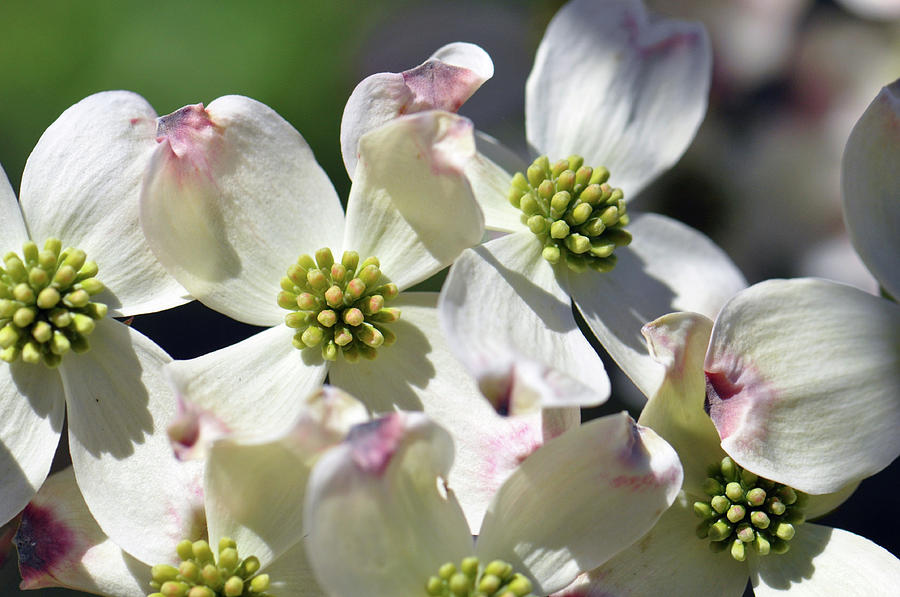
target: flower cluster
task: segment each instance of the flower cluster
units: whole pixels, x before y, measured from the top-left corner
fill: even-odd
[[[699,232],[672,218],[633,211],[628,203],[684,153],[704,116],[711,75],[711,48],[702,25],[649,15],[639,0],[572,0],[557,13],[544,34],[525,88],[527,159],[503,147],[455,112],[494,73],[490,56],[472,43],[451,43],[407,72],[375,74],[360,82],[347,101],[341,128],[343,159],[352,182],[345,208],[303,137],[274,110],[248,97],[226,96],[159,117],[141,97],[124,91],[95,94],[72,106],[43,134],[27,164],[18,200],[6,180],[0,180],[0,394],[4,416],[0,424],[0,524],[14,521],[22,589],[63,586],[116,597],[352,597],[566,597],[612,595],[742,595],[749,580],[756,594],[887,594],[900,583],[900,559],[863,537],[810,522],[845,501],[861,481],[887,467],[900,453],[900,281],[896,264],[900,165],[900,81],[882,89],[846,142],[843,179],[847,225],[858,251],[885,291],[882,297],[818,278],[770,280],[749,286],[725,253]],[[192,301],[264,330],[232,346],[181,362],[120,320]],[[606,402],[612,387],[594,340],[648,398],[636,421],[624,411],[581,422],[581,408]],[[65,419],[72,466],[49,475]],[[412,288],[450,267],[439,293]]]

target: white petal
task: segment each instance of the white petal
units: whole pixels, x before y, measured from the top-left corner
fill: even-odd
[[[587,165],[608,167],[612,175],[609,183],[624,190],[626,199],[633,198],[654,177],[676,162],[689,144],[705,114],[711,73],[711,48],[705,31],[701,24],[658,18],[649,18],[639,0],[613,0],[605,2],[574,0],[563,7],[550,23],[540,45],[526,87],[526,128],[529,144],[554,161],[575,153],[583,156]]]
[[[661,382],[662,371],[652,359],[640,334],[642,325],[665,314],[677,311],[690,311],[714,318],[727,299],[746,286],[743,276],[721,249],[699,232],[675,220],[654,214],[644,214],[633,219],[629,229],[633,236],[633,243],[617,250],[618,262],[612,273],[569,275],[569,285],[573,300],[590,328],[617,363],[646,396],[652,396]]]
[[[493,64],[488,54],[478,46],[470,43],[457,42],[441,47],[423,64],[401,73],[380,73],[369,76],[357,85],[345,106],[341,126],[341,147],[345,166],[350,177],[354,178],[358,159],[358,142],[363,135],[399,116],[435,109],[454,112],[487,80],[493,76]]]
[[[329,380],[359,397],[375,412],[383,413],[395,410],[423,410],[430,418],[448,431],[454,441],[455,455],[447,483],[455,491],[473,534],[477,534],[489,503],[497,489],[517,465],[543,443],[542,414],[536,411],[519,417],[505,417],[498,414],[480,393],[473,379],[452,354],[441,332],[435,307],[437,293],[412,293],[406,292],[392,304],[401,309],[401,319],[390,326],[397,336],[396,344],[387,348],[381,347],[377,359],[353,364],[338,361],[331,367]]]
[[[28,159],[23,175],[20,197],[23,214],[33,240],[41,246],[48,237],[60,238],[64,247],[73,246],[86,251],[88,258],[99,265],[99,278],[109,290],[103,296],[116,315],[124,316],[166,309],[186,302],[184,289],[168,274],[149,251],[139,224],[139,195],[143,175],[156,144],[156,113],[142,97],[130,92],[112,91],[92,95],[69,108],[45,131]]]
[[[865,263],[886,290],[894,297],[900,296],[900,268],[896,265],[900,247],[897,232],[900,227],[900,207],[898,203],[897,191],[900,182],[900,80],[882,89],[856,124],[850,135],[844,152],[842,168],[842,187],[844,199],[844,214],[852,242]]]
[[[86,507],[76,483],[72,468],[68,468],[49,477],[35,497],[25,510],[15,540],[19,555],[19,566],[23,577],[20,589],[35,589],[45,587],[64,587],[114,597],[129,597],[146,594],[150,580],[150,566],[137,560],[123,551],[104,535]]]
[[[789,590],[792,597],[818,597],[822,595],[870,596],[891,594],[900,584],[900,560],[885,549],[864,538],[844,530],[808,523],[798,527],[795,537],[790,541],[791,549],[785,554],[751,559],[751,579],[756,597],[780,595]]]
[[[469,120],[444,112],[430,111],[394,120],[361,138],[359,144],[360,159],[348,201],[344,248],[359,252],[361,259],[374,255],[379,258],[385,274],[402,289],[428,277],[452,262],[462,250],[480,242],[484,228],[483,217],[463,171],[464,164],[474,153],[472,126]]]
[[[267,591],[273,595],[298,595],[304,597],[327,597],[313,573],[306,554],[306,538],[295,544],[270,565],[261,571],[270,576],[270,587]]]
[[[528,165],[518,156],[495,139],[477,130],[475,135],[477,154],[465,165],[465,172],[472,186],[473,192],[484,214],[486,229],[512,232],[521,230],[523,226],[521,219],[522,212],[510,204],[508,198],[513,173],[526,171]]]
[[[442,484],[452,462],[453,450],[451,437],[420,413],[395,413],[352,430],[346,443],[324,454],[314,468],[308,487],[304,519],[308,537],[307,555],[320,584],[337,597],[364,595],[375,597],[393,597],[420,594],[425,582],[446,562],[457,562],[472,552],[471,537],[462,513],[452,493]]]
[[[308,476],[315,461],[322,452],[342,442],[351,426],[368,420],[365,408],[356,399],[333,388],[326,388],[301,401],[307,408],[286,433],[259,444],[243,444],[234,437],[215,442],[209,451],[204,485],[210,544],[215,546],[223,536],[234,540],[242,557],[256,555],[264,568],[303,538],[302,511]]]
[[[0,402],[3,406],[3,415],[0,419],[0,484],[0,525],[4,524],[24,508],[46,478],[58,444],[63,421],[65,402],[60,379],[56,372],[48,369],[42,364],[32,365],[19,361],[11,365],[0,363]]]
[[[702,483],[707,477],[707,467],[720,461],[724,456],[715,427],[704,410],[706,383],[703,366],[713,322],[704,316],[691,313],[677,313],[664,316],[644,326],[643,332],[653,357],[665,367],[666,375],[658,391],[650,399],[641,413],[639,422],[652,428],[675,448],[684,468],[684,486],[687,491],[702,495]]]
[[[628,549],[622,552],[602,566],[590,572],[587,579],[572,596],[603,597],[610,595],[670,595],[732,597],[742,597],[748,575],[746,564],[735,561],[726,553],[712,553],[708,547],[708,541],[697,539],[694,530],[699,521],[691,512],[691,501],[682,494],[675,503],[659,520],[652,530]]]
[[[0,168],[0,239],[4,239],[2,249],[5,255],[6,251],[15,250],[18,254],[21,250],[21,244],[29,238],[16,196],[1,165]]]
[[[164,429],[175,413],[175,397],[162,375],[162,366],[170,360],[163,350],[136,331],[114,320],[100,320],[90,338],[91,349],[85,354],[66,354],[60,368],[66,395],[70,449],[74,470],[85,501],[103,531],[126,551],[145,562],[168,562],[175,557],[174,546],[183,538],[194,538],[203,530],[202,493],[200,484],[201,462],[182,463],[175,459]]]
[[[590,421],[548,442],[525,460],[503,485],[490,506],[476,544],[476,553],[485,561],[500,558],[512,564],[515,569],[537,582],[534,593],[542,595],[556,591],[571,583],[579,573],[595,568],[644,535],[673,502],[681,487],[682,470],[675,450],[650,429],[637,426],[625,412]]]
[[[235,319],[258,325],[274,325],[285,315],[276,302],[282,276],[299,255],[327,246],[339,253],[344,220],[337,194],[302,136],[270,107],[242,96],[224,96],[212,102],[205,110],[202,105],[188,106],[159,119],[160,144],[154,153],[141,198],[141,222],[153,251],[170,272],[197,298],[208,306]]]
[[[548,406],[600,404],[609,396],[609,382],[600,359],[578,328],[573,316],[569,298],[559,285],[553,267],[541,257],[542,246],[529,230],[500,238],[463,253],[451,269],[443,288],[439,307],[441,320],[450,348],[477,380],[483,393],[499,410],[512,413]]]
[[[735,461],[757,474],[809,493],[828,493],[878,472],[900,455],[900,401],[896,398],[900,380],[900,306],[850,287],[815,279],[765,281],[735,296],[724,308],[716,322],[705,364],[708,386],[708,409],[722,440],[722,447]]]
[[[178,397],[179,413],[170,432],[177,453],[183,458],[202,457],[211,441],[222,435],[228,434],[244,441],[278,436],[292,425],[304,407],[303,399],[323,382],[328,368],[316,351],[294,349],[291,341],[295,331],[280,324],[233,345],[194,359],[174,362],[166,367],[166,373],[174,386]]]

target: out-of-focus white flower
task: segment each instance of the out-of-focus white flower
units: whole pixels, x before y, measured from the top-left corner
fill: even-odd
[[[419,413],[396,413],[351,430],[346,442],[321,457],[310,477],[304,514],[309,560],[318,579],[329,595],[387,597],[414,595],[444,595],[449,584],[453,595],[473,595],[476,587],[487,595],[507,595],[504,586],[515,595],[545,595],[570,583],[580,572],[606,560],[639,537],[671,503],[681,482],[681,470],[673,449],[647,428],[636,426],[627,414],[613,415],[581,425],[544,444],[517,468],[495,495],[474,545],[453,488],[444,482],[455,453],[449,433]]]
[[[362,403],[328,386],[301,401],[307,408],[282,435],[257,443],[241,433],[218,439],[209,449],[203,482],[194,495],[160,489],[160,499],[171,507],[188,506],[175,528],[167,528],[149,511],[134,511],[131,534],[140,542],[142,557],[119,547],[103,533],[85,507],[70,468],[50,477],[23,513],[16,539],[23,589],[62,586],[114,597],[132,597],[145,594],[186,595],[190,586],[204,586],[215,593],[194,591],[202,595],[263,594],[304,597],[325,595],[308,569],[302,525],[302,510],[309,472],[322,453],[340,443],[352,426],[369,418]],[[247,590],[234,592],[237,585]],[[230,592],[225,592],[226,583],[230,583]],[[164,442],[165,433],[157,433]]]

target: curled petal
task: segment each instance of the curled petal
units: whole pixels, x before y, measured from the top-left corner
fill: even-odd
[[[354,178],[358,159],[358,141],[364,134],[399,116],[434,109],[455,112],[487,80],[493,76],[493,64],[487,53],[475,44],[456,42],[442,47],[421,65],[401,73],[380,73],[369,76],[356,86],[346,104],[341,125],[341,145],[344,161],[349,177]]]
[[[484,228],[484,219],[463,171],[464,164],[475,154],[472,124],[467,119],[445,112],[429,111],[397,119],[361,138],[359,143],[360,159],[348,201],[344,248],[357,251],[362,258],[377,256],[384,274],[402,290],[432,275],[452,262],[462,250],[480,242]]]

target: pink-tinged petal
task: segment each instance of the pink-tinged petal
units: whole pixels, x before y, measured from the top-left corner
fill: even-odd
[[[732,597],[742,597],[748,575],[746,564],[733,560],[728,553],[712,553],[708,547],[708,541],[697,539],[694,530],[699,521],[691,511],[691,500],[682,494],[660,519],[649,533],[600,567],[583,576],[573,585],[552,597],[640,597],[650,595],[668,595]]]
[[[383,272],[402,290],[430,276],[451,263],[461,251],[480,242],[484,228],[484,219],[463,171],[464,164],[474,155],[474,142],[471,121],[446,112],[429,111],[397,119],[363,136],[359,142],[360,159],[348,201],[344,248],[358,252],[361,258],[376,256],[380,261]]]
[[[79,492],[72,469],[68,468],[49,477],[23,514],[15,539],[19,560],[19,567],[22,578],[20,589],[36,589],[46,587],[63,587],[115,597],[129,597],[146,594],[150,579],[150,566],[135,559],[115,545],[99,528],[87,508]]]
[[[165,430],[175,413],[175,397],[162,373],[162,367],[171,360],[163,350],[135,330],[114,320],[100,320],[90,338],[91,350],[82,354],[67,354],[59,368],[66,396],[70,450],[75,474],[86,503],[103,531],[122,548],[143,561],[152,563],[169,562],[175,557],[174,546],[184,537],[196,537],[204,528],[200,462],[179,462],[173,455]]]
[[[393,597],[419,594],[428,578],[444,563],[459,560],[472,553],[472,542],[468,527],[454,495],[444,481],[452,462],[453,448],[449,434],[426,418],[424,414],[398,412],[351,430],[346,442],[323,455],[314,468],[308,484],[304,521],[307,534],[307,555],[317,578],[328,594],[338,597],[361,595],[376,597]]]
[[[329,371],[330,382],[358,396],[374,413],[385,413],[397,410],[423,410],[430,418],[449,432],[454,441],[455,455],[447,480],[456,493],[473,535],[477,534],[488,505],[495,492],[516,466],[542,444],[545,437],[553,437],[579,422],[577,409],[574,418],[570,409],[547,411],[548,425],[543,429],[541,412],[536,411],[517,417],[500,416],[480,393],[474,380],[451,352],[441,331],[435,306],[437,293],[408,293],[403,294],[392,304],[401,310],[401,319],[390,326],[397,336],[395,345],[380,348],[378,359],[351,364],[338,360]]]
[[[323,452],[342,441],[352,426],[369,420],[366,409],[358,400],[334,388],[326,386],[300,402],[306,407],[289,431],[259,443],[246,444],[235,438],[226,438],[216,442],[209,450],[204,484],[207,519],[210,544],[215,545],[223,536],[234,540],[243,554],[257,556],[264,568],[277,559],[303,538],[302,511],[308,476],[314,463]]]
[[[68,109],[45,131],[30,155],[23,173],[20,197],[23,214],[33,240],[40,245],[49,237],[59,238],[64,245],[80,248],[99,266],[99,278],[109,290],[101,295],[116,315],[124,316],[162,310],[187,302],[185,290],[166,272],[149,250],[139,224],[139,195],[143,176],[155,146],[156,114],[146,100],[131,92],[111,91],[91,95]]]
[[[644,324],[666,314],[678,311],[690,311],[714,318],[721,307],[733,294],[747,286],[744,278],[725,253],[703,234],[675,220],[654,214],[643,214],[633,218],[628,229],[634,237],[631,244],[616,251],[617,265],[611,272],[600,274],[590,272],[568,276],[568,287],[572,298],[591,330],[617,363],[646,396],[653,396],[662,380],[662,370],[649,353],[640,331]]]
[[[141,197],[141,224],[153,251],[170,273],[204,304],[235,319],[258,325],[276,325],[285,315],[275,301],[287,268],[303,253],[311,254],[326,245],[339,254],[344,219],[337,195],[302,136],[272,109],[244,96],[219,97],[204,109],[202,104],[188,106],[160,119],[158,144],[152,158]]]
[[[676,162],[690,143],[705,113],[711,73],[711,48],[704,28],[699,24],[648,16],[640,0],[613,0],[609,1],[575,0],[565,5],[550,23],[541,42],[526,87],[526,128],[529,144],[555,161],[575,153],[584,156],[587,165],[608,167],[612,175],[610,183],[624,190],[626,199],[634,198],[653,178]]]
[[[515,569],[535,581],[534,594],[545,595],[569,585],[578,575],[602,564],[645,534],[674,501],[682,485],[682,470],[676,452],[652,430],[638,425],[625,413],[594,420],[573,429],[548,442],[526,459],[504,484],[491,504],[476,544],[476,553],[484,561],[500,558],[512,564]]]
[[[174,387],[178,402],[178,412],[168,430],[174,448],[180,459],[202,458],[212,441],[227,435],[244,442],[261,441],[280,435],[293,425],[296,419],[305,408],[304,401],[323,381],[328,368],[317,353],[312,359],[308,351],[299,351],[290,343],[295,331],[283,325],[278,325],[233,345],[191,360],[175,361],[166,366],[166,374]]]
[[[643,331],[651,354],[665,369],[665,376],[659,389],[650,399],[641,413],[639,422],[651,428],[675,448],[684,468],[685,486],[686,491],[702,495],[702,484],[707,476],[707,467],[720,461],[726,455],[721,448],[717,431],[704,410],[706,383],[703,366],[713,322],[703,315],[691,313],[674,313],[662,317],[645,325]]]
[[[442,326],[451,350],[477,380],[481,390],[499,412],[515,414],[545,407],[600,404],[609,396],[609,382],[601,361],[578,327],[573,317],[569,298],[558,283],[554,268],[541,257],[542,246],[530,231],[505,236],[464,252],[454,264],[443,287],[439,307]]]
[[[16,196],[1,165],[0,168],[0,239],[3,239],[3,245],[1,249],[5,253],[12,250],[18,253],[21,251],[21,244],[29,238]]]
[[[900,227],[900,210],[897,190],[900,186],[900,79],[882,89],[856,124],[848,139],[843,158],[842,171],[842,184],[845,220],[854,246],[865,264],[889,294],[895,297],[900,296],[900,268],[897,263],[900,252],[900,241],[897,232]]]
[[[790,542],[791,548],[787,553],[776,556],[756,557],[749,559],[754,594],[758,597],[782,595],[789,590],[792,597],[818,597],[824,595],[850,595],[869,596],[893,594],[900,583],[900,560],[885,549],[864,538],[844,530],[808,523],[799,527],[794,537]]]
[[[36,366],[19,361],[12,364],[0,363],[0,401],[3,411],[0,421],[0,515],[0,525],[7,522],[23,509],[41,485],[48,474],[57,446],[63,423],[65,401],[62,384],[57,372],[40,365]]]
[[[759,475],[789,485],[808,493],[831,493],[879,471],[900,455],[900,401],[896,400],[900,379],[900,306],[844,285],[813,279],[764,281],[735,296],[723,309],[716,322],[705,363],[708,384],[707,408],[721,438],[723,449],[738,463]]]
[[[344,161],[349,177],[354,178],[359,155],[358,150],[359,138],[398,116],[434,109],[455,112],[484,82],[493,76],[493,64],[487,53],[475,44],[456,42],[440,48],[423,64],[401,73],[380,73],[369,76],[357,85],[346,104],[341,125],[341,145]]]

